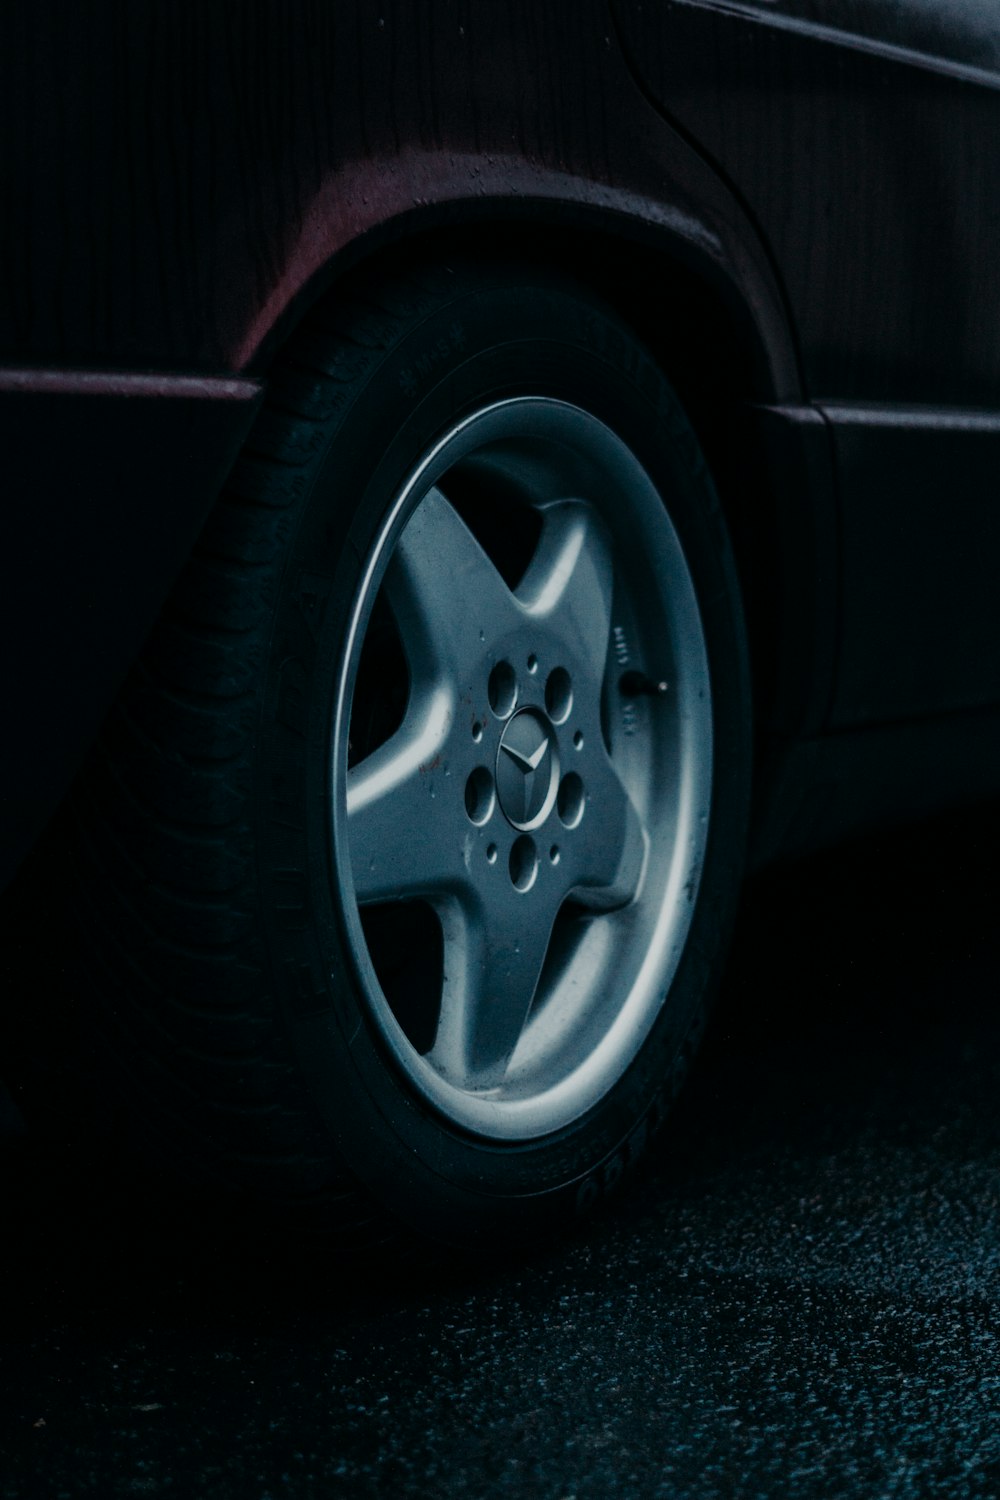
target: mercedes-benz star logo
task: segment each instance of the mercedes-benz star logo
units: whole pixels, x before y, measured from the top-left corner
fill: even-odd
[[[526,707],[514,715],[503,732],[497,753],[496,776],[497,793],[502,810],[510,823],[521,830],[537,827],[549,813],[557,786],[558,766],[555,737],[550,724],[540,711]]]

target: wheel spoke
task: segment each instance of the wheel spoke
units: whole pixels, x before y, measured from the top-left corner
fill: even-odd
[[[592,791],[588,800],[586,817],[590,825],[586,830],[584,855],[580,862],[580,874],[574,881],[573,894],[583,905],[600,910],[609,910],[626,905],[639,894],[649,847],[648,835],[628,793],[611,763],[605,757],[603,767],[594,770],[589,779]]]
[[[451,504],[438,489],[430,490],[404,530],[387,571],[385,584],[414,680],[465,682],[471,665],[482,658],[484,641],[494,640],[508,631],[517,620],[517,605],[496,567]]]
[[[349,771],[347,794],[348,827],[356,893],[359,903],[401,899],[458,888],[462,884],[463,839],[468,837],[468,821],[457,817],[453,797],[444,795],[443,789],[452,790],[446,751],[453,717],[453,695],[444,687],[422,699],[421,707],[411,710],[398,733]]]
[[[437,1038],[428,1059],[458,1086],[482,1091],[500,1084],[525,1024],[545,958],[556,910],[550,902],[533,910],[530,902],[512,889],[486,907],[482,902],[454,903],[442,916],[445,944],[445,973]]]
[[[517,598],[527,612],[573,647],[593,672],[598,685],[603,675],[610,631],[613,585],[613,567],[610,548],[603,527],[595,511],[582,501],[561,501],[546,508],[543,531],[531,563],[517,591]]]

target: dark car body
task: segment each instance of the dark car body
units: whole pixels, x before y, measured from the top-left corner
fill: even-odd
[[[758,742],[755,860],[796,852],[885,819],[1000,791],[1000,520],[1000,292],[995,261],[1000,232],[1000,29],[986,4],[830,0],[454,0],[118,6],[15,5],[0,9],[0,405],[5,499],[0,584],[4,621],[4,724],[0,812],[0,882],[11,875],[66,789],[203,522],[254,417],[274,351],[321,294],[364,262],[483,251],[536,261],[585,283],[628,315],[671,378],[694,421],[730,517],[750,616]]]

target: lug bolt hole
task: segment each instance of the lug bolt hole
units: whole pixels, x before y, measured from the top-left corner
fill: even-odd
[[[550,849],[549,854],[550,862],[554,865],[558,864],[560,857],[560,851],[558,845],[553,844]]]
[[[497,845],[491,842],[487,847],[486,852],[486,858],[489,864],[494,865],[497,859]]]
[[[483,734],[483,725],[478,721],[474,721],[472,725],[472,737],[475,742],[478,743],[482,740]]]
[[[493,812],[495,796],[493,777],[485,767],[478,767],[470,775],[465,786],[465,804],[467,813],[471,821],[478,826],[486,823]]]
[[[574,747],[578,750],[582,750],[584,742],[584,737],[581,731],[577,730],[573,737],[573,741]]]
[[[533,840],[527,835],[521,835],[514,843],[511,849],[509,861],[509,869],[512,882],[517,890],[524,892],[530,889],[536,879],[538,867],[537,851]]]
[[[536,655],[533,653],[527,657],[527,668],[530,674],[536,674],[538,667],[538,660]]]
[[[548,676],[545,689],[545,703],[549,716],[554,723],[559,724],[565,721],[571,711],[573,700],[572,684],[569,674],[564,668],[556,667]]]
[[[584,784],[578,774],[570,772],[561,779],[557,796],[557,810],[559,818],[568,829],[578,825],[583,815],[585,802]]]
[[[499,661],[493,668],[490,674],[488,684],[488,694],[490,705],[495,715],[502,720],[509,717],[516,703],[518,694],[516,676],[513,668],[508,661]]]

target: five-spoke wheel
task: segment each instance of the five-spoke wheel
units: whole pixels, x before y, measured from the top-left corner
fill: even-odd
[[[536,267],[432,266],[336,288],[275,361],[255,430],[103,736],[78,798],[86,973],[77,989],[96,1056],[162,1157],[288,1222],[301,1219],[363,1244],[400,1221],[453,1244],[534,1241],[589,1209],[629,1173],[665,1116],[700,1035],[721,966],[739,887],[749,794],[749,689],[739,587],[719,501],[679,401],[632,330],[590,292]]]
[[[661,1004],[687,933],[707,838],[712,766],[712,718],[707,653],[695,591],[680,542],[658,491],[633,453],[597,416],[561,401],[528,397],[490,404],[457,423],[414,468],[387,512],[356,607],[353,650],[345,667],[335,744],[334,828],[342,844],[341,880],[362,911],[356,932],[367,1001],[398,1062],[424,1095],[456,1122],[508,1139],[543,1135],[582,1115],[630,1065]],[[378,979],[385,945],[397,959],[410,914],[362,925],[367,907],[420,901],[441,927],[434,971],[420,987],[422,1011],[396,1014]],[[396,663],[364,655],[365,622],[390,614],[402,648]],[[366,729],[372,701],[393,691],[406,710],[384,739]]]

